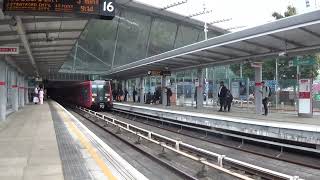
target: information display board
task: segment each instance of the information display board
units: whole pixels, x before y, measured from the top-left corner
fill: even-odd
[[[249,80],[247,79],[232,79],[231,86],[231,92],[234,98],[240,99],[242,100],[246,100],[248,98],[249,94]]]
[[[299,102],[298,115],[301,116],[309,117],[312,116],[313,112],[312,105],[312,95],[311,97],[312,91],[312,83],[311,79],[300,79],[299,82]]]
[[[89,16],[93,16],[98,17],[104,19],[113,19],[115,15],[115,0],[4,0],[3,10],[6,14],[17,15],[25,13],[32,15],[55,15],[59,16],[63,13],[69,14]]]

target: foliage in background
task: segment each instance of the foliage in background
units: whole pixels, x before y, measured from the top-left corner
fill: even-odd
[[[293,59],[293,57],[289,57],[285,58],[279,59],[278,70],[279,77],[279,81],[284,82],[283,86],[284,88],[289,87],[291,83],[287,83],[285,82],[290,82],[285,80],[296,79],[297,69],[296,67],[289,67],[289,61]],[[316,59],[316,65],[312,66],[301,66],[300,70],[301,76],[301,78],[316,78],[319,74],[319,72],[320,58],[318,54],[315,54],[311,55],[304,55],[303,57],[311,56]],[[276,60],[275,58],[273,59],[269,59],[264,61],[263,68],[263,72],[262,76],[264,80],[273,80],[277,78],[275,78],[276,72]],[[271,15],[276,19],[279,19],[297,14],[297,12],[296,8],[292,6],[288,6],[286,11],[285,11],[283,15],[281,13],[275,12]],[[243,77],[249,77],[250,80],[254,80],[255,73],[254,68],[252,68],[250,64],[243,64]],[[230,66],[231,70],[236,74],[240,76],[240,66],[239,64],[235,64]]]

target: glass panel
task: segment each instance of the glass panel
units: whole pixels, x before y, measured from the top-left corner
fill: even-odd
[[[123,17],[120,21],[119,27],[119,31],[117,47],[115,59],[114,66],[124,65],[131,62],[145,58],[146,54],[146,50],[150,25],[151,21],[151,17],[132,12],[125,11],[127,12],[123,12],[122,17]]]
[[[151,29],[150,40],[148,56],[150,56],[162,53],[173,49],[174,45],[174,41],[177,29],[177,25],[174,23],[167,21],[159,19],[155,19],[155,21],[154,21]]]
[[[199,33],[199,30],[190,27],[184,26],[180,26],[179,29],[175,45],[175,48],[178,48],[187,45],[197,42]]]

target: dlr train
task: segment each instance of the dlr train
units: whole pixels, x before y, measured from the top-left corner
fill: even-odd
[[[111,85],[111,81],[107,80],[95,80],[93,81],[87,81],[76,83],[60,88],[59,96],[63,98],[63,101],[66,101],[73,104],[90,109],[100,110],[104,109],[107,110],[112,108],[113,106],[112,94]]]

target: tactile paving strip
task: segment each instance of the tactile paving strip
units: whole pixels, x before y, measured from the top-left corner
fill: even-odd
[[[59,151],[60,156],[62,163],[63,172],[65,180],[89,180],[93,179],[90,175],[89,171],[86,167],[86,163],[80,149],[79,145],[75,142],[74,141],[72,136],[69,132],[67,128],[61,118],[58,114],[56,109],[53,107],[51,103],[49,103],[53,120],[54,127],[56,135]]]

